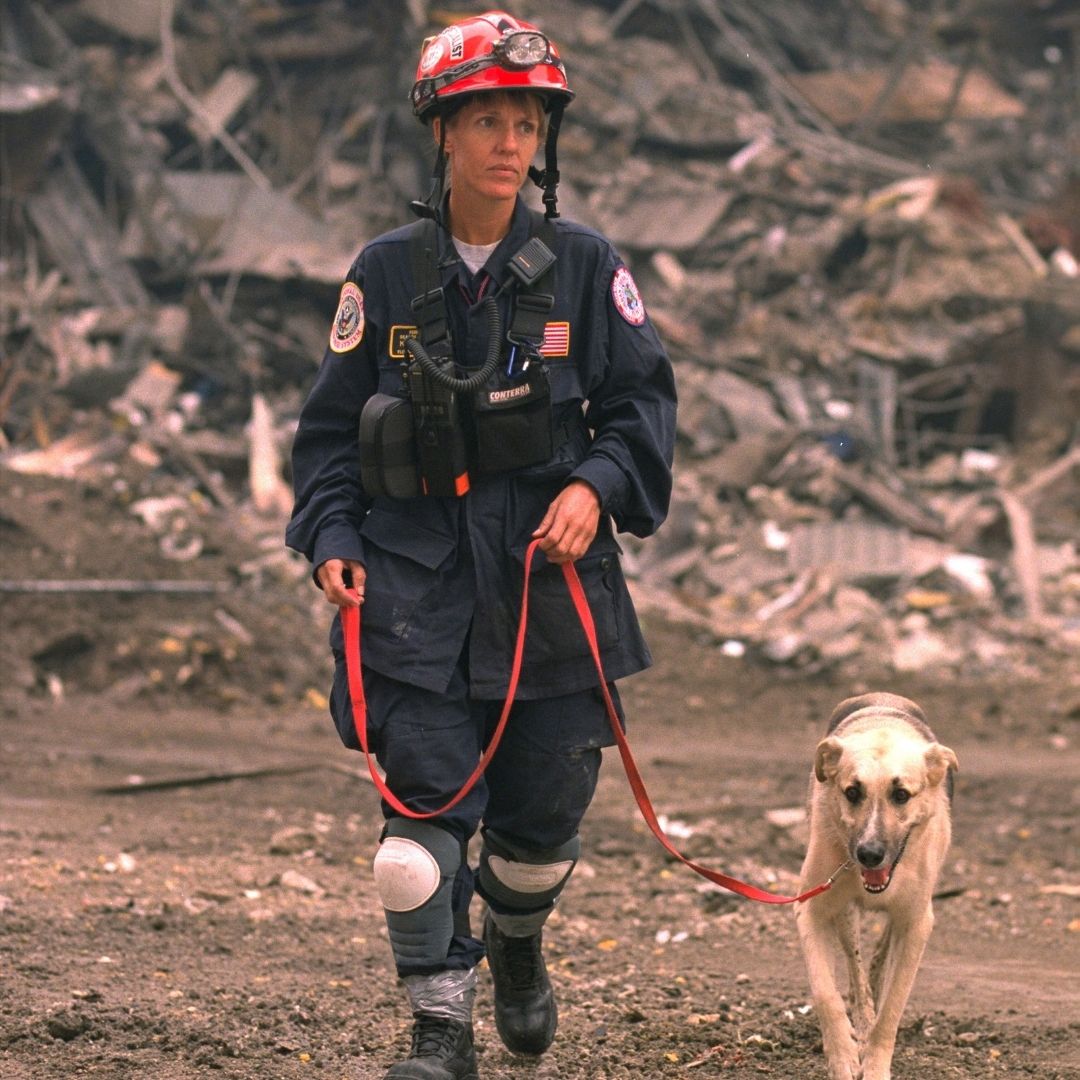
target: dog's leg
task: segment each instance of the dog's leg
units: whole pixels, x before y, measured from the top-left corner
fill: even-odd
[[[891,951],[891,941],[892,923],[891,919],[886,921],[884,929],[875,947],[870,967],[870,980],[875,1006],[880,1006],[884,979],[884,972],[888,957]]]
[[[891,1080],[891,1065],[898,1027],[934,923],[932,907],[927,903],[906,922],[893,922],[887,930],[882,942],[883,950],[874,960],[879,995],[877,1017],[869,1037],[863,1057],[863,1080]]]
[[[861,928],[860,913],[857,906],[851,905],[837,919],[837,928],[840,942],[847,960],[850,1016],[856,1040],[861,1050],[867,1039],[875,1019],[874,1000],[861,955]]]
[[[859,1055],[844,1001],[836,982],[834,971],[838,930],[835,919],[828,917],[813,899],[796,910],[796,919],[814,1005],[822,1035],[823,1045],[830,1080],[860,1080]]]

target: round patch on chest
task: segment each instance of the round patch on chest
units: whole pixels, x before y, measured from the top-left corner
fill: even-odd
[[[646,312],[638,289],[628,268],[621,266],[616,271],[612,280],[611,290],[613,301],[619,313],[626,322],[634,326],[640,326],[645,322]]]
[[[365,322],[363,293],[357,285],[347,281],[342,288],[338,307],[330,335],[329,345],[332,351],[339,353],[347,352],[359,344],[363,337]]]

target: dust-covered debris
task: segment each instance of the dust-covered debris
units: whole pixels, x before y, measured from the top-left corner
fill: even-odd
[[[552,1],[540,21],[562,47],[577,95],[561,137],[562,211],[611,234],[632,266],[675,363],[681,400],[675,503],[662,535],[644,545],[627,538],[627,563],[641,607],[695,627],[728,655],[790,671],[1036,668],[1042,654],[1066,655],[1080,646],[1077,429],[1080,344],[1080,147],[1075,18],[1066,0],[1021,4],[812,3],[795,0],[765,7],[715,0]],[[226,704],[252,692],[269,700],[311,700],[325,681],[324,611],[300,562],[282,550],[291,432],[323,347],[340,277],[365,240],[407,219],[406,201],[426,191],[431,152],[407,105],[418,40],[445,15],[419,0],[396,11],[367,0],[221,3],[3,0],[4,250],[0,268],[0,454],[5,601],[15,646],[4,651],[5,683],[24,694],[110,687],[125,695],[184,692]],[[39,594],[66,579],[85,586],[47,607]],[[199,582],[229,591],[197,600]],[[125,600],[104,587],[130,582]]]

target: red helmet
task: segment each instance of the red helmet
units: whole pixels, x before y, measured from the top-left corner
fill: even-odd
[[[481,91],[532,90],[548,99],[548,106],[568,103],[574,96],[567,84],[565,69],[554,44],[532,24],[518,20],[501,11],[492,11],[454,24],[424,42],[411,97],[414,113],[425,122],[449,98]]]

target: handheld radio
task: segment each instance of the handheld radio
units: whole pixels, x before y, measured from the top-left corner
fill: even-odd
[[[444,380],[437,379],[415,357],[407,367],[406,378],[413,409],[415,442],[423,494],[439,496],[463,496],[469,489],[467,453],[458,393]],[[452,376],[454,369],[453,361],[447,357],[428,357],[438,371]]]

